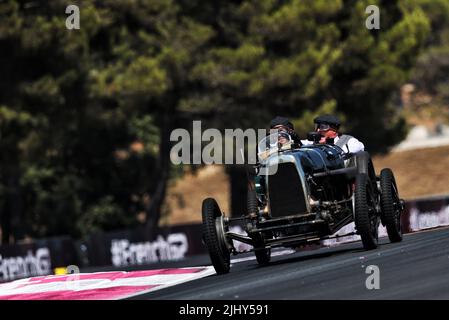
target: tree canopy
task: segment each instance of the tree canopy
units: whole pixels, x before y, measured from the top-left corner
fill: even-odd
[[[291,117],[302,135],[311,129],[313,115],[324,112],[336,112],[345,120],[344,129],[361,139],[371,152],[381,152],[403,139],[406,133],[406,124],[394,99],[400,86],[407,81],[420,53],[429,46],[442,43],[446,39],[449,8],[444,0],[435,1],[275,0],[202,1],[198,0],[94,0],[72,1],[80,10],[80,29],[68,30],[65,23],[67,2],[60,0],[1,0],[0,5],[0,207],[3,242],[28,236],[37,237],[64,234],[80,237],[96,230],[106,230],[144,223],[152,227],[158,224],[168,179],[180,172],[169,163],[170,133],[175,128],[191,128],[192,120],[203,120],[206,126],[220,128],[265,128],[270,118],[278,114]],[[380,7],[380,30],[369,30],[365,27],[366,7],[373,4]]]

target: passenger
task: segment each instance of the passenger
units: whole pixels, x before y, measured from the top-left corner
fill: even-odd
[[[321,134],[322,137],[319,143],[328,143],[329,139],[333,139],[333,143],[341,148],[346,153],[356,153],[360,151],[364,151],[364,144],[354,137],[349,135],[340,133],[339,130],[341,123],[337,116],[331,115],[322,115],[314,118],[315,127],[315,131]],[[303,140],[302,143],[305,145],[314,143],[312,142]]]

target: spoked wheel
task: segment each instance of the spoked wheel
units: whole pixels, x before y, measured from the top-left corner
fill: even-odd
[[[401,219],[400,215],[402,206],[399,196],[397,187],[393,173],[390,168],[386,168],[381,171],[380,177],[381,195],[381,200],[382,218],[384,223],[387,230],[388,236],[392,243],[402,241],[402,234]]]
[[[217,274],[224,274],[230,272],[230,247],[225,234],[225,226],[223,216],[215,199],[211,198],[206,198],[202,204],[202,217],[203,221],[202,225],[203,229],[203,240],[209,252],[210,257]]]
[[[355,224],[357,232],[361,237],[364,249],[369,250],[377,248],[378,242],[378,230],[379,220],[376,211],[376,196],[367,174],[358,174],[356,179],[355,192],[355,205],[354,209],[355,213]]]

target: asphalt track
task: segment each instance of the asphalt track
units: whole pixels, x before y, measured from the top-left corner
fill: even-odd
[[[390,244],[387,238],[380,239],[380,246],[376,250],[364,251],[360,242],[339,245],[338,247],[324,248],[274,257],[269,265],[259,266],[255,260],[234,263],[229,274],[211,276],[135,297],[132,299],[171,300],[231,300],[236,299],[240,300],[319,299],[449,299],[449,228],[443,228],[405,235],[402,243]],[[365,282],[370,275],[366,273],[366,268],[372,264],[380,268],[380,289],[367,290]]]

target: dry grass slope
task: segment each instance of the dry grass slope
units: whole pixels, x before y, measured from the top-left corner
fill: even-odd
[[[401,198],[408,199],[422,197],[430,195],[449,194],[449,145],[444,147],[430,148],[391,153],[384,156],[379,156],[374,158],[374,164],[378,174],[382,168],[387,167],[391,168],[395,174]]]
[[[201,209],[202,201],[208,197],[212,197],[216,199],[220,206],[221,210],[228,214],[230,191],[228,179],[223,166],[207,166],[201,169],[195,174],[189,173],[169,187],[168,194],[165,205],[170,213],[169,216],[163,218],[160,225],[170,225],[197,222],[201,222]]]

